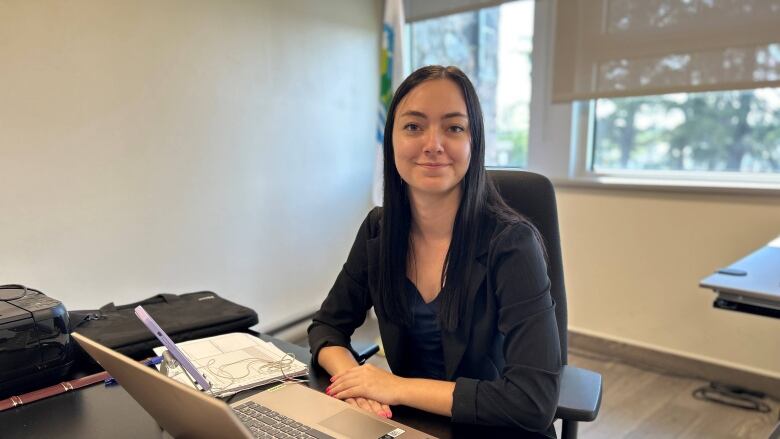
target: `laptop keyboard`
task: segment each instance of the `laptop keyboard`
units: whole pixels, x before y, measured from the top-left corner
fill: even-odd
[[[233,408],[233,409],[246,427],[250,430],[255,438],[262,438],[287,439],[291,438],[300,439],[334,439],[333,437],[315,429],[295,421],[263,406],[254,402],[247,402]]]

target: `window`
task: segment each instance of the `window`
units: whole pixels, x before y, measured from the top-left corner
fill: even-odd
[[[526,167],[528,158],[529,126],[529,110],[531,98],[531,62],[534,16],[534,0],[520,0],[493,7],[443,16],[426,20],[413,22],[408,25],[410,64],[412,70],[430,64],[453,65],[462,69],[474,83],[480,98],[485,124],[486,146],[486,165],[504,167]]]
[[[693,188],[780,189],[780,33],[780,0],[749,0],[734,2],[728,0],[663,2],[639,0],[568,0],[564,8],[561,1],[544,22],[537,21],[537,34],[544,32],[543,26],[552,26],[552,64],[548,65],[551,90],[550,100],[539,104],[541,114],[532,127],[543,126],[541,135],[532,138],[530,167],[557,178],[586,184],[601,183]]]
[[[601,99],[595,101],[592,159],[592,172],[605,173],[615,170],[658,171],[682,171],[752,173],[780,173],[780,88],[765,88],[753,90],[671,94],[654,96]]]
[[[409,1],[406,64],[411,70],[427,64],[458,65],[475,83],[484,111],[486,130],[486,162],[487,166],[529,168],[559,182],[693,188],[739,188],[775,191],[780,188],[780,42],[777,31],[780,20],[780,0],[746,0],[744,5],[727,0],[671,2],[624,0],[508,1],[496,7],[478,8],[488,0],[455,1]]]

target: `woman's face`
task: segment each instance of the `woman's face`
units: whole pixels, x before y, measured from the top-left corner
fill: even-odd
[[[469,166],[471,147],[471,143],[466,104],[456,83],[448,79],[437,79],[423,82],[410,91],[401,101],[396,110],[393,132],[393,143],[395,163],[400,176],[409,186],[410,190],[421,194],[444,195],[458,188]]]

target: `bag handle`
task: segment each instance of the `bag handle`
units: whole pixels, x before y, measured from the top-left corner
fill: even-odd
[[[117,306],[112,302],[103,306],[99,310],[102,312],[116,312],[123,309],[134,308],[140,305],[154,304],[163,302],[168,303],[172,303],[177,301],[180,299],[178,295],[172,294],[159,294],[135,303]]]

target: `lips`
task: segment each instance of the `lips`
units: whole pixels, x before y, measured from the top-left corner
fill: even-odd
[[[449,165],[446,163],[436,163],[430,162],[428,163],[418,163],[418,165],[427,169],[439,169]]]

